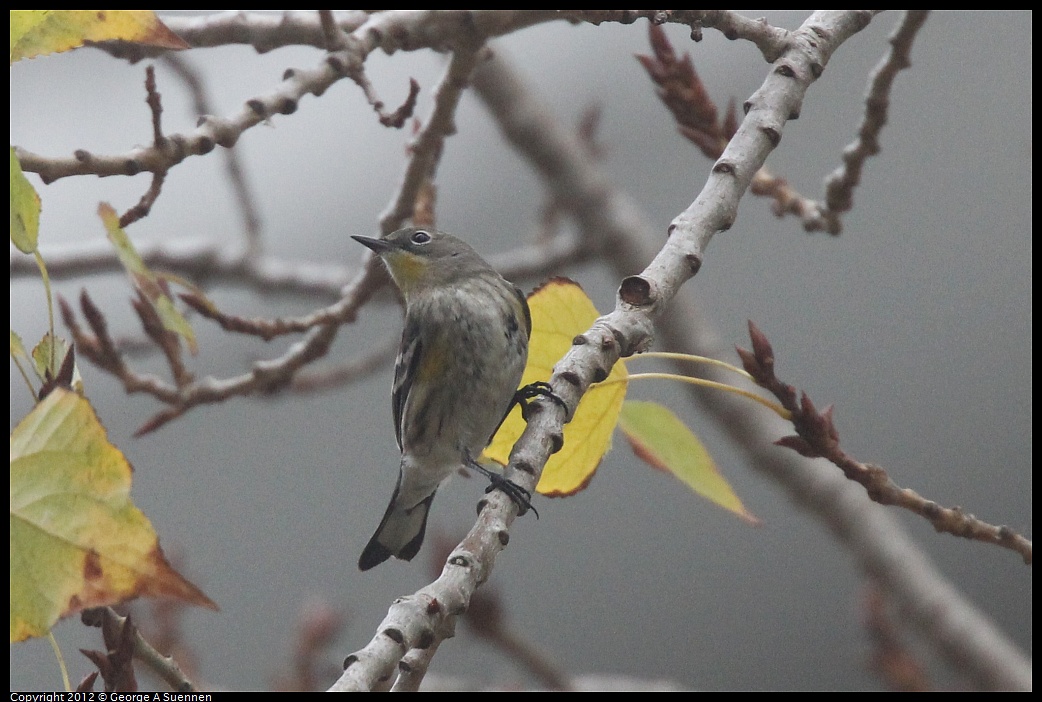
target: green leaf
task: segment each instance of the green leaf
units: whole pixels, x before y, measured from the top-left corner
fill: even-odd
[[[673,475],[700,495],[751,523],[759,523],[758,519],[746,510],[732,488],[718,471],[709,453],[698,439],[671,410],[657,403],[651,402],[625,401],[623,405],[619,425],[637,456],[653,467]]]
[[[164,329],[179,335],[185,339],[191,352],[195,354],[198,350],[194,332],[190,324],[177,310],[171,297],[167,292],[166,278],[153,273],[143,262],[126,233],[119,224],[119,219],[112,207],[105,202],[99,205],[98,212],[106,228],[108,236],[116,250],[117,255],[135,286],[142,294],[146,301],[156,310]]]
[[[13,147],[10,147],[10,197],[11,241],[23,253],[34,253],[37,247],[41,201],[38,195],[23,173]]]

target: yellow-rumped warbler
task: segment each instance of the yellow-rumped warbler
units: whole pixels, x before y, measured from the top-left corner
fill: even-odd
[[[402,453],[398,482],[384,517],[360,557],[358,567],[366,571],[393,556],[410,561],[422,546],[430,505],[441,482],[464,464],[483,470],[475,461],[494,434],[512,405],[526,362],[532,319],[523,292],[502,277],[466,243],[450,235],[427,228],[403,228],[381,239],[352,236],[380,256],[405,299],[405,324],[396,364],[391,398],[396,437]],[[493,480],[493,485],[503,486],[515,501],[528,505],[518,485]]]

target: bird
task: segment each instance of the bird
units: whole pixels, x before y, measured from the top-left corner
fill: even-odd
[[[358,567],[365,572],[392,557],[410,561],[422,547],[431,503],[441,483],[463,465],[475,468],[493,480],[490,489],[503,488],[524,512],[529,505],[527,491],[475,462],[515,403],[533,395],[519,393],[518,388],[526,364],[532,319],[524,293],[494,270],[470,245],[455,236],[427,227],[406,227],[381,238],[352,237],[380,257],[405,300],[405,322],[395,368],[391,404],[396,438],[401,454],[397,484],[383,518],[359,558]]]

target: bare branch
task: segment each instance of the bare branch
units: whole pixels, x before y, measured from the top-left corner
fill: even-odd
[[[608,22],[630,24],[643,17],[654,24],[677,23],[690,27],[692,39],[701,40],[703,27],[715,28],[730,40],[743,39],[755,44],[769,63],[775,61],[786,49],[790,31],[769,25],[764,19],[751,19],[733,11],[721,10],[698,10],[544,11],[527,10],[528,20],[517,17],[517,12],[500,10],[468,11],[471,22],[475,27],[506,22],[527,21],[526,25],[559,20],[597,24]],[[164,18],[165,24],[193,47],[207,47],[240,44],[252,45],[259,53],[290,45],[309,45],[321,49],[327,49],[327,31],[323,28],[320,17],[312,11],[291,11],[276,15],[232,11],[222,14],[191,18],[175,17]],[[369,20],[370,12],[355,11],[334,13],[337,25],[343,32],[353,32]],[[135,49],[141,53],[129,54],[135,46],[121,47],[121,56],[134,61],[152,54],[147,47]],[[446,14],[459,11],[440,11]]]
[[[302,340],[294,344],[280,357],[255,363],[251,372],[224,380],[208,377],[187,382],[173,366],[175,376],[180,380],[176,388],[156,376],[138,374],[126,365],[108,334],[103,317],[84,291],[80,299],[84,314],[94,332],[93,338],[80,329],[68,304],[60,299],[63,317],[83,355],[121,380],[128,393],[145,392],[170,405],[168,409],[158,413],[139,427],[138,434],[153,431],[196,405],[222,401],[231,397],[259,392],[271,392],[288,384],[299,369],[326,354],[341,325],[354,320],[358,310],[375,290],[377,264],[371,259],[369,265],[359,271],[338,302],[321,311],[323,322],[309,329]]]
[[[673,115],[681,134],[694,143],[708,159],[718,159],[737,130],[737,121],[733,100],[722,120],[718,118],[718,111],[695,70],[689,53],[678,58],[665,34],[659,27],[651,25],[649,36],[655,57],[637,55],[638,59],[658,87],[657,94]],[[749,187],[754,195],[770,198],[773,202],[772,210],[777,217],[792,213],[804,220],[805,229],[815,227],[820,217],[820,205],[812,199],[803,196],[790,186],[785,179],[773,174],[764,166],[756,172]]]
[[[320,10],[319,15],[327,50],[332,53],[339,52],[354,59],[347,64],[338,66],[338,70],[345,74],[361,88],[369,103],[379,116],[379,121],[385,126],[401,128],[414,111],[420,84],[410,78],[410,90],[406,101],[393,112],[389,113],[384,110],[384,102],[378,98],[375,89],[369,80],[364,69],[364,63],[357,48],[358,40],[348,34],[337,25],[332,10]]]
[[[352,78],[370,53],[379,48],[388,53],[421,48],[443,48],[458,43],[461,47],[472,46],[483,37],[499,35],[560,16],[551,11],[442,11],[398,11],[372,15],[351,33],[346,49],[328,54],[320,65],[312,69],[288,69],[283,80],[272,92],[248,99],[237,114],[223,118],[205,115],[194,132],[169,136],[162,146],[138,147],[124,154],[105,156],[79,149],[70,157],[47,157],[16,147],[17,155],[24,171],[37,173],[47,183],[73,175],[135,175],[143,171],[158,172],[167,170],[189,157],[207,154],[217,146],[231,148],[243,133],[275,115],[294,113],[305,95],[322,95],[331,85],[344,78]],[[316,18],[316,28],[324,45],[325,40]]]
[[[129,617],[123,617],[110,607],[88,610],[92,616],[98,615],[97,625],[106,630],[115,630],[129,634],[133,649],[133,657],[141,662],[174,690],[180,692],[192,692],[198,689],[184,673],[174,658],[162,654],[145,639]],[[86,612],[84,618],[89,617]]]
[[[190,17],[180,16],[163,16],[163,23],[194,48],[240,45],[252,46],[260,54],[288,46],[312,46],[319,49],[326,49],[326,36],[321,26],[319,16],[314,10],[288,11],[278,14],[234,11]],[[150,57],[164,55],[169,52],[141,44],[121,42],[116,44],[104,43],[98,46],[114,56],[134,62]],[[351,32],[369,20],[369,13],[362,11],[342,11],[335,15],[338,26],[344,31]]]
[[[778,61],[766,81],[744,104],[746,115],[735,135],[714,167],[709,181],[699,196],[670,226],[670,242],[651,267],[664,265],[663,274],[685,278],[690,267],[701,261],[702,253],[716,232],[729,230],[737,214],[737,198],[747,189],[766,157],[779,143],[786,121],[799,116],[805,91],[823,72],[832,51],[821,48],[820,42],[831,44],[835,31],[845,36],[866,26],[872,19],[873,11],[852,11],[836,24],[830,23],[839,16],[821,12],[815,13],[800,29],[793,33],[790,48]]]
[[[880,151],[878,137],[887,121],[889,97],[893,82],[898,72],[911,66],[910,57],[911,46],[928,15],[928,11],[908,10],[889,38],[891,48],[871,74],[865,102],[865,112],[855,141],[844,149],[842,166],[838,168],[825,179],[825,202],[815,221],[807,225],[808,231],[823,229],[831,234],[840,234],[841,226],[840,214],[853,208],[853,190],[860,182],[862,169],[866,160]]]
[[[135,247],[146,266],[178,273],[201,283],[209,281],[248,286],[260,292],[304,293],[336,298],[343,287],[351,281],[355,271],[352,267],[342,264],[295,261],[269,256],[251,259],[238,247],[224,247],[207,240],[186,239],[174,241],[135,242]],[[47,263],[49,275],[56,280],[75,279],[86,275],[121,272],[122,268],[111,244],[105,238],[92,241],[40,247]],[[10,273],[12,278],[38,275],[33,259],[19,253],[10,253]]]
[[[245,259],[251,262],[256,262],[262,251],[260,216],[254,195],[248,185],[238,152],[234,149],[224,149],[223,153],[226,171],[237,199],[244,226],[245,252]],[[196,114],[201,116],[213,113],[211,101],[201,76],[180,53],[169,52],[161,58],[185,84],[192,98]]]
[[[774,373],[774,353],[765,335],[751,321],[749,326],[754,352],[738,349],[745,368],[753,377],[757,384],[771,392],[792,415],[792,421],[798,435],[785,437],[775,442],[808,457],[824,457],[840,468],[846,478],[863,486],[871,499],[879,504],[899,506],[927,519],[936,530],[969,539],[995,544],[1019,553],[1027,565],[1032,563],[1032,542],[1006,526],[995,526],[966,513],[959,507],[947,508],[923,497],[913,490],[898,486],[880,466],[858,462],[840,448],[838,431],[833,423],[832,408],[819,413],[805,392],[798,398],[796,388],[779,380]]]
[[[334,389],[368,376],[391,363],[398,348],[398,338],[391,341],[378,345],[370,351],[357,357],[328,368],[313,368],[299,373],[294,377],[291,388],[294,392],[309,393]]]
[[[119,227],[124,228],[148,215],[154,203],[161,192],[166,175],[166,170],[161,170],[154,173],[148,190],[142,197],[137,204],[121,216],[119,220]],[[153,146],[160,149],[166,141],[162,133],[161,118],[162,111],[161,98],[156,86],[154,67],[149,65],[146,69],[146,82],[147,102],[152,116],[153,138]]]
[[[255,363],[251,372],[232,378],[220,380],[208,377],[181,388],[171,410],[156,415],[146,426],[151,431],[198,404],[218,402],[234,396],[262,392],[271,392],[288,384],[292,379],[295,372],[312,361],[325,355],[336,336],[340,325],[353,320],[359,308],[372,293],[372,278],[375,266],[370,265],[359,273],[349,290],[339,302],[328,308],[329,322],[310,329],[303,339],[293,345],[280,357]]]
[[[292,69],[286,71],[283,82],[270,93],[250,98],[237,114],[223,118],[204,115],[194,133],[171,135],[162,146],[136,148],[124,154],[104,156],[80,148],[70,157],[46,157],[15,146],[23,171],[38,173],[45,183],[75,175],[135,175],[143,171],[158,172],[169,169],[189,157],[209,153],[216,146],[231,148],[243,133],[275,115],[294,113],[305,94],[321,95],[334,83],[346,77],[355,80],[367,56],[378,47],[387,53],[403,50],[473,46],[485,40],[540,23],[563,19],[596,23],[611,21],[630,23],[643,16],[655,22],[676,22],[696,26],[720,26],[737,36],[755,41],[768,58],[787,46],[790,33],[722,11],[618,11],[489,10],[483,11],[390,11],[368,16],[356,27],[357,16],[344,21],[352,29],[345,48],[329,54],[321,65],[310,70]],[[271,48],[255,37],[254,28],[269,36],[277,30],[291,37],[290,29],[304,29],[305,42],[325,49],[327,38],[317,14],[309,24],[296,15],[284,16],[284,23],[276,18],[240,14],[168,23],[171,28],[195,47],[239,42]],[[124,46],[117,48],[125,56]]]
[[[248,318],[227,313],[216,308],[212,302],[193,292],[178,295],[183,301],[203,316],[214,321],[227,331],[255,336],[267,341],[283,335],[304,332],[314,327],[334,321],[338,313],[336,304],[296,318]]]
[[[163,134],[161,121],[162,111],[161,97],[157,89],[154,66],[149,65],[146,69],[146,87],[147,97],[146,102],[149,106],[152,117],[153,139],[153,144],[161,144],[165,138]]]
[[[768,63],[774,63],[789,47],[791,33],[786,30],[771,26],[763,18],[754,20],[729,10],[582,10],[578,11],[566,11],[569,18],[596,24],[607,22],[631,23],[640,18],[647,18],[652,24],[677,23],[687,25],[691,30],[691,38],[695,41],[701,41],[703,27],[715,28],[730,40],[742,39],[750,41],[758,47]]]
[[[404,220],[412,216],[423,185],[432,181],[441,155],[445,138],[455,133],[455,112],[477,61],[483,44],[476,44],[455,51],[444,75],[435,90],[434,108],[424,127],[409,144],[410,158],[392,201],[379,218],[381,232],[387,234],[399,228]]]
[[[608,22],[630,24],[643,17],[654,24],[677,23],[690,27],[692,38],[697,41],[701,39],[703,26],[715,29],[731,40],[742,39],[755,44],[768,62],[772,62],[786,50],[790,31],[769,25],[764,19],[751,19],[733,11],[721,10],[535,11],[478,10],[466,12],[468,22],[487,37],[507,33],[511,30],[488,33],[485,27],[522,22],[518,27],[559,20],[597,24]],[[193,47],[210,47],[237,44],[250,45],[261,54],[283,46],[306,45],[321,49],[328,49],[328,31],[324,29],[319,15],[312,11],[290,11],[277,15],[231,11],[226,13],[192,18],[166,17],[164,23]],[[370,19],[372,13],[364,11],[337,12],[332,16],[341,31],[353,33]],[[157,53],[152,48],[124,45],[117,47],[104,46],[113,54],[134,61]],[[414,41],[409,43],[409,50],[417,48],[436,48],[432,45],[418,45]],[[439,11],[445,15],[460,15],[460,11]],[[400,11],[398,15],[402,16],[419,11]]]
[[[708,11],[681,11],[702,14],[696,22],[688,21],[692,29],[692,38],[697,41],[700,37],[697,33],[699,25],[713,28],[721,32],[729,40],[743,39],[751,42],[757,46],[768,63],[772,63],[788,49],[791,33],[786,30],[771,26],[762,18],[753,20],[732,11],[722,10],[710,10]]]

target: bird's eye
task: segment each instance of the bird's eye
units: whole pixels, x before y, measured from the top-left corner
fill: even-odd
[[[431,235],[426,231],[422,230],[418,230],[411,235],[411,241],[415,244],[425,244],[431,241]]]

